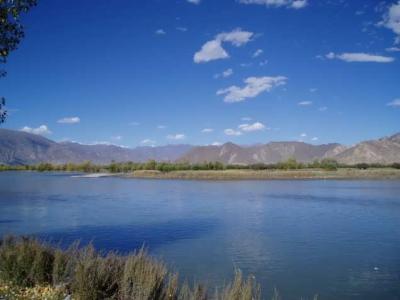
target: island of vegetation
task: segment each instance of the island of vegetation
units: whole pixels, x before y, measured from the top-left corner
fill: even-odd
[[[332,159],[316,160],[310,163],[305,163],[299,162],[294,159],[290,159],[275,164],[227,165],[220,162],[208,162],[193,164],[186,162],[170,163],[172,162],[158,162],[154,160],[150,160],[144,163],[126,162],[113,162],[107,165],[100,165],[94,164],[89,161],[77,164],[73,163],[60,164],[42,163],[35,165],[24,165],[20,166],[0,165],[0,171],[37,171],[41,172],[48,171],[80,172],[94,174],[100,174],[103,176],[121,176],[129,178],[179,179],[220,180],[241,180],[252,179],[256,180],[269,179],[400,179],[400,163],[393,163],[388,165],[378,164],[370,164],[362,163],[354,165],[347,165],[341,164]]]

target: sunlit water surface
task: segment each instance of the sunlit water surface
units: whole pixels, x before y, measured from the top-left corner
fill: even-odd
[[[400,299],[400,181],[325,181],[321,180],[275,181],[198,181],[148,180],[113,178],[77,178],[65,173],[2,172],[0,176],[0,234],[33,234],[66,245],[79,238],[82,242],[92,241],[97,248],[104,250],[130,251],[145,244],[152,254],[163,258],[172,269],[179,271],[180,276],[214,285],[231,278],[234,268],[239,268],[246,274],[254,274],[263,287],[264,295],[268,295],[275,286],[284,299],[297,299],[319,294],[321,299]]]

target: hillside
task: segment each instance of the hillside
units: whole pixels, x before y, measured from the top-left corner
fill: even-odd
[[[91,161],[97,164],[106,164],[112,161],[123,162],[129,161],[142,162],[152,159],[159,161],[184,161],[192,163],[201,163],[207,161],[217,161],[227,164],[249,164],[262,163],[269,164],[293,158],[301,162],[311,162],[317,159],[332,158],[346,164],[354,164],[363,162],[370,163],[386,163],[400,162],[400,133],[376,140],[365,141],[349,147],[336,143],[317,145],[309,144],[302,142],[273,142],[251,146],[241,146],[230,142],[220,146],[169,145],[156,147],[146,147],[128,148],[112,145],[87,145],[68,142],[58,143],[38,135],[6,129],[0,129],[0,164],[20,165],[25,164],[36,164],[42,162],[61,163]]]
[[[362,142],[342,152],[334,157],[339,161],[348,164],[353,164],[365,162],[370,163],[387,163],[400,162],[400,133],[399,133],[392,136],[383,138],[376,140]]]
[[[270,142],[272,143],[247,147],[241,147],[231,143],[227,143],[221,146],[211,146],[195,147],[183,156],[180,160],[196,163],[207,161],[218,161],[227,164],[243,164],[266,163],[274,163],[292,158],[302,162],[310,162],[316,159],[320,159],[328,157],[338,149],[343,149],[343,146],[338,144],[316,145],[307,144],[302,142]]]
[[[61,163],[72,162],[77,163],[85,161],[91,161],[97,164],[107,164],[114,160],[120,162],[128,161],[143,162],[152,159],[159,161],[174,161],[191,148],[189,145],[169,145],[158,147],[148,147],[126,148],[113,145],[87,145],[69,142],[57,143],[41,136],[23,132],[5,129],[0,129],[0,164],[18,165],[25,164],[36,164],[42,162]]]

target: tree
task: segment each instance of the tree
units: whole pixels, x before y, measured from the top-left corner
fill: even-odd
[[[326,158],[321,161],[321,168],[326,170],[335,171],[339,166],[338,162],[335,160],[330,158]]]
[[[0,0],[0,63],[5,64],[10,53],[11,52],[17,49],[20,42],[24,36],[24,28],[20,21],[20,14],[26,12],[31,8],[37,4],[37,0]],[[5,107],[5,98],[0,96],[0,124],[5,121],[7,114]],[[3,77],[7,75],[6,70],[0,69],[0,77]]]

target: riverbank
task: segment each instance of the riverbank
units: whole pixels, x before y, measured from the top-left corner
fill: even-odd
[[[265,180],[294,179],[400,179],[400,170],[392,168],[372,168],[364,170],[352,168],[341,168],[331,171],[316,169],[282,170],[249,170],[245,169],[229,170],[209,170],[205,171],[201,170],[191,170],[179,171],[163,172],[155,170],[139,170],[129,173],[120,175],[127,178],[160,179],[176,179],[199,180]]]

